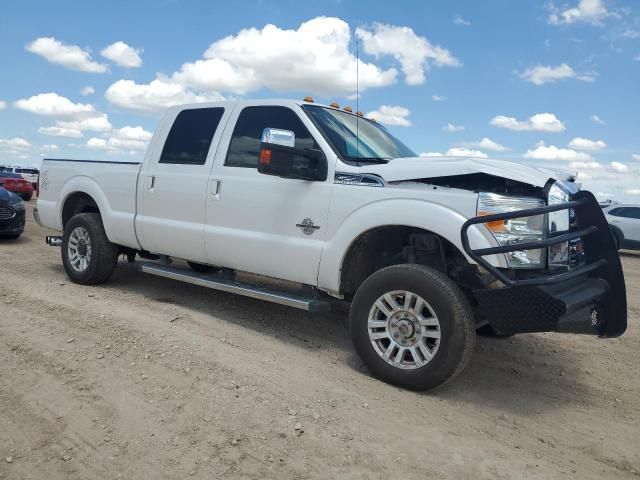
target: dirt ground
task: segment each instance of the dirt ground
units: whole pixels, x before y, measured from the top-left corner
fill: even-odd
[[[624,337],[607,340],[578,335],[530,334],[503,341],[479,337],[470,366],[461,376],[437,392],[418,394],[389,386],[370,378],[348,342],[345,313],[317,315],[138,273],[135,266],[122,263],[108,285],[84,288],[68,281],[61,266],[59,249],[44,245],[44,231],[33,222],[29,202],[27,232],[17,241],[0,241],[0,479],[274,478],[335,478],[358,479],[393,478],[468,479],[639,478],[640,467],[640,254],[623,254],[630,308],[630,325]]]

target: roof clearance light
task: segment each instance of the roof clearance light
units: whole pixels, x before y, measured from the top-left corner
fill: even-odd
[[[350,106],[346,106],[342,109],[346,112],[352,113],[352,108]]]
[[[358,111],[357,110],[356,114],[358,117],[362,117],[364,116],[363,113],[364,112]]]
[[[329,106],[333,108],[338,109],[340,108],[339,104],[336,102],[332,102]]]
[[[314,101],[313,97],[309,96],[305,96],[307,97],[304,97],[303,101],[305,102],[314,103]]]

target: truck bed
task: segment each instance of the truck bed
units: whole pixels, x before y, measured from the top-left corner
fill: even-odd
[[[44,159],[41,169],[40,184],[40,195],[38,201],[38,209],[41,223],[45,226],[58,231],[62,230],[61,206],[72,192],[80,190],[88,193],[98,205],[109,240],[120,245],[136,248],[140,248],[135,234],[134,221],[136,210],[137,182],[141,166],[140,162],[89,160]]]

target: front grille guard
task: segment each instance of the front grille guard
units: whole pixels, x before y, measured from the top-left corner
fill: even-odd
[[[606,325],[601,336],[617,336],[625,332],[627,321],[626,292],[621,263],[608,224],[596,199],[589,191],[579,191],[574,195],[572,200],[566,203],[472,218],[464,223],[461,230],[462,245],[467,255],[483,267],[498,280],[508,287],[525,287],[550,285],[582,276],[602,278],[610,285],[609,293],[601,299],[598,308],[600,312],[606,319]],[[538,241],[479,249],[472,249],[469,244],[468,231],[472,226],[489,222],[540,215],[575,208],[577,219],[577,228],[567,233],[552,234],[547,238]],[[583,265],[561,273],[549,273],[538,277],[515,280],[483,258],[484,256],[525,250],[540,249],[579,238],[583,241],[586,261]]]

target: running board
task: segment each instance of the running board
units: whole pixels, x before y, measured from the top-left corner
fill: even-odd
[[[325,312],[330,310],[331,305],[329,301],[316,298],[312,296],[268,289],[249,284],[226,279],[213,275],[201,274],[170,266],[154,263],[142,263],[139,269],[143,272],[162,277],[180,281],[213,289],[236,294],[300,309],[312,312]]]

